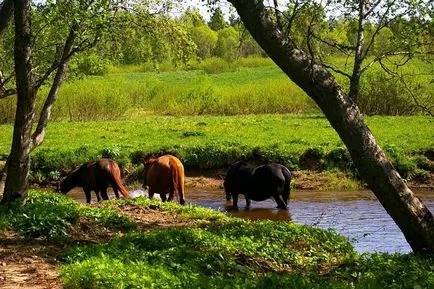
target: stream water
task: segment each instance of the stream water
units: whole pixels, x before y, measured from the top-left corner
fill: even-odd
[[[386,252],[390,253],[397,252],[405,253],[412,251],[402,233],[375,197],[371,191],[335,192],[316,192],[300,191],[291,193],[291,198],[288,211],[276,209],[275,201],[271,199],[261,202],[252,202],[251,208],[246,210],[244,198],[240,196],[239,211],[230,210],[231,203],[226,201],[222,189],[208,189],[186,188],[186,198],[187,202],[225,212],[231,215],[251,219],[264,219],[290,221],[320,227],[326,229],[333,229],[340,234],[349,238],[358,252]],[[416,192],[417,196],[423,200],[430,210],[434,213],[434,192]],[[79,201],[84,203],[84,193],[78,188],[67,194]],[[144,191],[139,189],[130,191],[132,197],[147,195]]]

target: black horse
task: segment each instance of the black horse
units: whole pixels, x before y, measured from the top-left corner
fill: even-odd
[[[224,187],[227,201],[233,199],[233,207],[238,208],[238,195],[243,194],[246,199],[246,204],[249,208],[251,200],[258,201],[262,201],[272,197],[274,198],[277,204],[279,209],[287,209],[287,206],[290,194],[291,173],[285,166],[274,163],[258,166],[254,166],[242,161],[239,161],[232,165],[227,172],[224,182]]]

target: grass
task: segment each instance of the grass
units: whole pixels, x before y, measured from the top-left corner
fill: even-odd
[[[191,206],[182,207],[174,203],[163,203],[140,198],[132,200],[111,200],[100,204],[96,207],[87,207],[59,194],[31,191],[28,203],[21,207],[8,208],[0,207],[0,220],[10,219],[10,227],[0,227],[0,231],[14,231],[26,237],[28,242],[37,237],[40,243],[58,247],[59,256],[55,257],[60,268],[64,288],[286,288],[431,288],[434,284],[434,258],[427,256],[416,256],[412,254],[357,254],[347,239],[333,232],[294,223],[271,221],[251,221],[230,217],[213,210]],[[161,211],[175,220],[190,220],[188,226],[178,227],[156,226],[143,231],[138,221]],[[74,229],[82,226],[79,220],[89,219],[93,222],[85,222],[85,233],[91,242],[81,242],[83,236]],[[98,231],[97,226],[102,224],[105,228],[101,235],[92,237],[91,232]],[[134,215],[123,214],[128,205],[134,210]],[[17,222],[23,218],[26,222]]]
[[[117,120],[143,113],[158,115],[226,115],[280,113],[317,113],[318,109],[315,103],[299,88],[268,58],[242,58],[231,64],[215,57],[199,63],[194,63],[181,67],[161,63],[158,71],[152,64],[117,67],[112,67],[110,73],[104,76],[93,76],[71,79],[63,84],[59,93],[59,97],[53,111],[53,119],[58,120],[88,121],[93,120]],[[405,76],[406,84],[384,72],[379,65],[375,64],[362,75],[359,103],[363,113],[370,115],[409,115],[426,114],[422,106],[432,110],[434,99],[432,76],[434,69],[432,63],[415,58],[397,70],[398,74]],[[9,98],[0,102],[0,123],[13,122],[15,107],[15,98]],[[351,59],[334,56],[328,59],[343,71],[350,72]],[[339,74],[334,75],[344,89],[348,90],[349,79]],[[48,87],[40,90],[38,107],[42,106],[43,97],[47,94]],[[384,62],[391,69],[395,69],[392,62]],[[412,94],[417,97],[418,105],[413,98]]]
[[[187,168],[210,169],[225,168],[239,159],[255,160],[261,162],[273,161],[281,163],[293,170],[304,168],[304,159],[314,158],[318,165],[317,170],[339,170],[351,173],[353,168],[347,152],[336,133],[322,115],[299,115],[288,114],[284,115],[204,116],[175,117],[171,116],[141,116],[131,120],[115,121],[69,122],[50,122],[44,145],[35,150],[32,159],[32,181],[37,182],[47,178],[55,179],[65,172],[90,159],[97,159],[103,154],[108,155],[124,166],[137,166],[147,153],[165,150],[174,152],[181,158]],[[411,178],[411,174],[420,168],[428,172],[434,168],[432,162],[422,154],[434,148],[434,122],[432,118],[419,116],[405,117],[366,117],[366,121],[380,145],[392,159],[402,175],[407,178]],[[0,156],[8,154],[12,129],[11,125],[2,125],[0,129],[0,138],[6,140],[0,143]]]
[[[275,66],[262,66],[264,67],[246,68],[241,67],[234,71],[211,74],[207,73],[203,70],[185,71],[174,71],[157,73],[153,72],[131,72],[115,73],[102,77],[90,77],[65,83],[62,87],[53,114],[53,119],[74,120],[96,120],[119,119],[131,114],[144,111],[160,115],[200,115],[204,114],[227,115],[257,113],[270,113],[275,112],[284,113],[304,111],[316,111],[316,105]]]

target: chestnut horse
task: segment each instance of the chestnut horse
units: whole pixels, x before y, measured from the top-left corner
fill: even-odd
[[[149,186],[148,194],[150,199],[156,193],[160,194],[161,200],[164,202],[167,198],[166,194],[169,194],[168,201],[173,200],[175,191],[179,194],[179,202],[181,205],[185,205],[184,192],[184,169],[183,165],[179,159],[172,155],[167,154],[159,157],[152,156],[144,160],[145,167],[143,187]]]
[[[75,187],[82,187],[86,197],[86,202],[90,204],[91,198],[91,191],[94,190],[98,201],[102,199],[108,200],[107,189],[109,185],[111,185],[115,194],[116,198],[119,198],[118,190],[125,198],[129,198],[129,195],[122,183],[120,170],[118,164],[112,160],[107,158],[103,158],[97,161],[90,161],[85,163],[75,170],[68,174],[66,178],[62,180],[59,186],[59,191],[65,194]]]

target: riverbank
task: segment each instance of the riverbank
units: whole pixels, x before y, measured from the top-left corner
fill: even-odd
[[[398,288],[431,288],[434,284],[434,276],[431,269],[434,263],[432,258],[395,254],[359,254],[355,252],[348,240],[332,232],[287,222],[249,221],[230,217],[212,210],[190,206],[182,207],[174,203],[164,203],[142,199],[109,201],[86,207],[62,195],[32,191],[28,202],[23,208],[0,209],[0,288],[148,288],[294,288]]]

